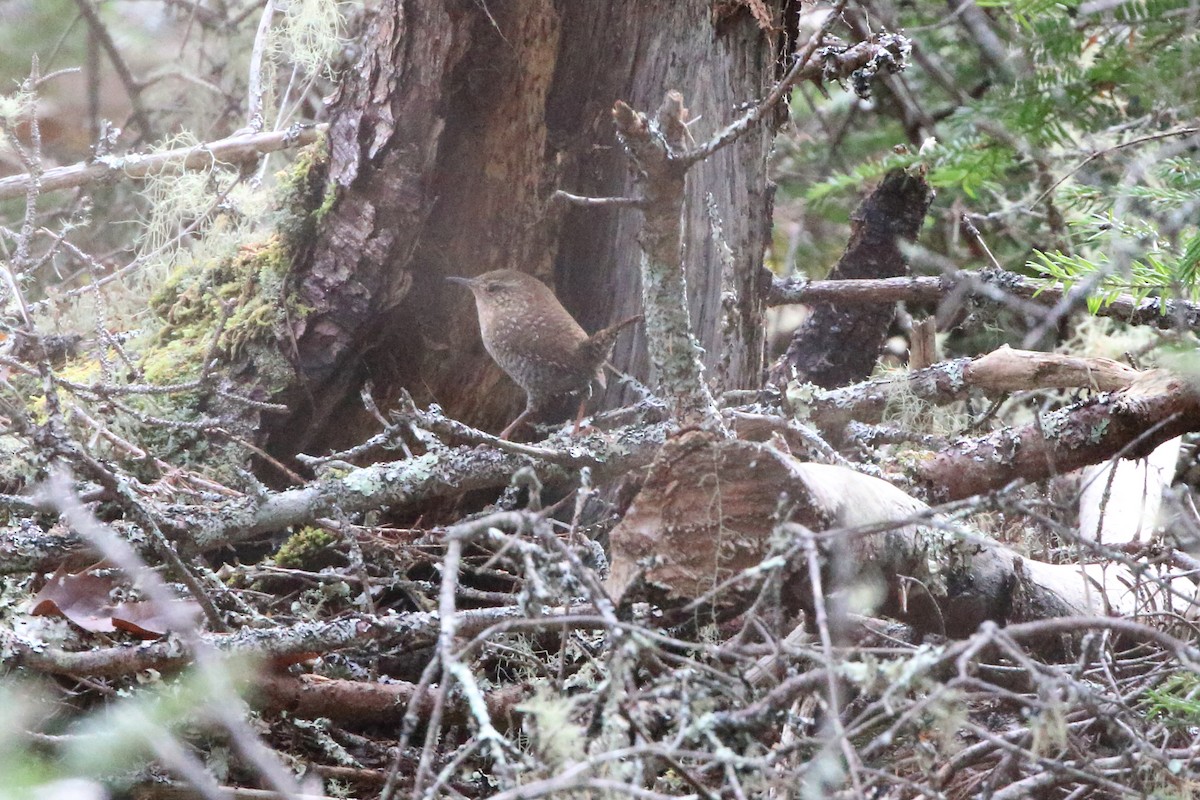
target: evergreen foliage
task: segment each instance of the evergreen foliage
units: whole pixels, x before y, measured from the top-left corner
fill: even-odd
[[[1093,308],[1119,294],[1195,299],[1200,242],[1197,226],[1200,173],[1196,155],[1198,98],[1194,67],[1200,54],[1199,11],[1185,0],[1147,0],[1110,4],[1029,0],[988,0],[980,3],[1006,47],[1006,63],[989,67],[965,26],[947,23],[943,9],[932,4],[897,5],[894,25],[911,32],[925,58],[903,76],[909,98],[901,103],[894,91],[881,92],[877,107],[838,108],[833,100],[809,97],[819,117],[797,113],[801,134],[808,134],[818,118],[833,127],[851,118],[831,151],[816,147],[788,148],[780,162],[788,194],[803,195],[810,213],[841,222],[863,188],[891,168],[922,161],[940,195],[933,212],[940,220],[928,240],[966,268],[970,254],[956,244],[958,214],[969,214],[1004,267],[1073,286],[1088,280]],[[906,120],[907,135],[895,126],[891,141],[880,140],[878,125],[853,124],[854,117],[870,112]],[[796,261],[825,263],[828,253],[818,236],[814,251],[801,247]],[[845,236],[836,226],[829,234],[835,242]],[[893,152],[898,144],[922,155]]]

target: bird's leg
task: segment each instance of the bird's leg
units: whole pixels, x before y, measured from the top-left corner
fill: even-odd
[[[499,438],[502,440],[507,440],[514,431],[523,423],[530,413],[529,409],[526,409],[515,419],[500,433]]]
[[[522,423],[532,414],[536,411],[536,406],[532,399],[528,397],[526,407],[523,412],[504,429],[499,436],[500,439],[507,440],[512,433],[519,428]]]
[[[580,402],[574,423],[572,432],[572,436],[577,435],[580,431],[582,420],[585,414],[586,405],[592,396],[594,383],[598,382],[603,387],[605,387],[603,369],[598,371],[597,380],[590,382],[586,388],[581,394]]]
[[[588,396],[583,396],[580,401],[577,413],[575,418],[574,425],[572,432],[572,436],[577,435],[580,430],[583,417],[584,417]]]

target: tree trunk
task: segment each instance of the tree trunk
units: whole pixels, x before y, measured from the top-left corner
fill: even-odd
[[[494,365],[481,346],[472,297],[443,278],[512,267],[544,279],[589,332],[640,310],[636,234],[640,215],[631,209],[567,208],[551,199],[556,188],[587,195],[628,195],[634,181],[612,131],[611,108],[619,98],[641,108],[657,107],[666,89],[680,89],[698,122],[693,131],[698,141],[727,122],[738,105],[758,98],[774,77],[780,34],[763,32],[745,6],[718,17],[707,0],[632,0],[586,4],[575,0],[477,3],[461,0],[386,0],[364,43],[364,54],[332,103],[327,181],[336,195],[292,269],[295,298],[307,313],[294,321],[295,359],[301,378],[283,394],[294,411],[270,432],[272,451],[283,455],[358,442],[374,424],[363,412],[358,390],[369,379],[382,406],[404,387],[421,403],[439,403],[449,415],[488,429],[498,429],[521,409],[524,394]],[[771,194],[765,166],[773,132],[760,128],[690,172],[685,213],[686,271],[692,320],[710,371],[727,389],[756,386],[762,371],[762,255],[770,227]],[[619,339],[612,363],[641,378],[648,372],[641,332]],[[601,401],[607,407],[623,401],[623,388],[613,380]]]

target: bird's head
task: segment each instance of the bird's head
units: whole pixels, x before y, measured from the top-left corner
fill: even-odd
[[[456,277],[447,277],[446,280],[469,288],[474,296],[481,316],[495,311],[506,310],[523,310],[536,303],[545,295],[553,296],[549,289],[539,280],[529,275],[513,270],[505,270],[490,271],[474,278]]]

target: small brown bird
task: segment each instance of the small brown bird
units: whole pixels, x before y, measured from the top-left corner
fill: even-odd
[[[496,270],[474,278],[450,277],[446,280],[468,287],[474,294],[484,347],[498,364],[527,394],[526,408],[499,436],[506,438],[553,397],[586,390],[594,379],[604,386],[603,364],[608,358],[620,329],[641,318],[634,316],[588,336],[545,284],[532,276],[513,270]],[[581,401],[579,418],[584,409]]]

